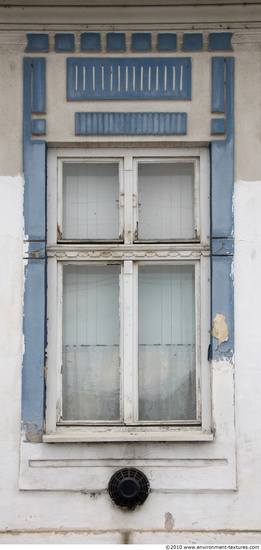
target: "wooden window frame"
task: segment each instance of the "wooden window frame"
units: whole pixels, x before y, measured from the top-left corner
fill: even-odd
[[[207,148],[167,148],[163,147],[147,148],[105,148],[75,149],[50,149],[48,159],[48,191],[47,195],[48,213],[47,253],[48,257],[48,308],[47,312],[48,324],[46,421],[46,427],[43,441],[73,441],[182,441],[211,440],[213,436],[211,429],[211,390],[210,371],[207,353],[210,340],[209,327],[210,307],[209,188],[209,154]],[[123,392],[126,397],[124,411],[125,424],[120,425],[90,422],[60,422],[60,412],[61,320],[61,280],[62,263],[114,263],[116,261],[124,265],[121,281],[121,322],[134,337],[128,339],[124,328],[121,344],[128,359],[124,362],[125,375]],[[196,422],[137,422],[136,405],[129,400],[137,385],[137,313],[137,266],[145,261],[147,263],[192,263],[197,266],[197,336],[199,340],[198,383],[198,418]],[[86,159],[94,159],[103,161],[123,158],[123,174],[126,188],[131,188],[131,193],[124,197],[124,204],[128,207],[124,213],[125,231],[125,243],[79,244],[61,242],[57,228],[61,219],[60,199],[61,181],[61,164],[63,160],[82,162]],[[156,158],[162,160],[175,159],[181,163],[183,159],[195,161],[197,168],[195,172],[196,200],[196,215],[201,238],[192,243],[173,242],[169,243],[140,243],[134,239],[137,206],[133,198],[136,194],[136,181],[134,176],[136,159],[150,161]],[[120,196],[125,189],[120,188]],[[124,297],[122,301],[122,288]]]

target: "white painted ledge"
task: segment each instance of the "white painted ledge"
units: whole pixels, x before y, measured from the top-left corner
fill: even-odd
[[[169,442],[173,441],[182,442],[193,442],[197,441],[202,442],[207,441],[211,441],[215,438],[213,432],[192,429],[188,430],[184,429],[171,429],[167,431],[135,431],[137,430],[127,431],[122,430],[120,431],[68,431],[62,431],[55,433],[45,434],[43,437],[43,443],[54,443],[95,442],[136,442],[140,441],[161,442]]]

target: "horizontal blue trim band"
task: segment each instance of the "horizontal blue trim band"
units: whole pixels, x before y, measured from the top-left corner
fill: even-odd
[[[67,100],[105,100],[110,99],[114,100],[135,99],[191,99],[191,59],[187,57],[180,58],[113,58],[67,58]]]
[[[76,135],[106,135],[110,134],[125,135],[169,135],[178,134],[182,135],[186,134],[187,128],[187,113],[105,113],[98,112],[94,113],[75,113],[75,131]]]

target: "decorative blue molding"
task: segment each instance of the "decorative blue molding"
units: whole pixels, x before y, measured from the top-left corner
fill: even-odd
[[[157,47],[158,51],[175,51],[177,47],[177,37],[176,33],[159,33],[157,39]]]
[[[44,58],[34,58],[31,60],[32,66],[32,113],[46,113],[46,62]]]
[[[94,32],[87,32],[81,34],[81,51],[90,51],[88,52],[100,51],[101,47],[101,37],[100,33]]]
[[[27,46],[25,50],[27,52],[48,52],[49,46],[49,39],[48,34],[30,34],[30,33],[26,35],[28,41]]]
[[[26,241],[25,240],[26,244],[24,251],[24,259],[35,259],[33,260],[40,259],[45,259],[46,257],[46,245],[45,241]]]
[[[224,91],[225,83],[225,57],[213,57],[212,60],[212,112],[215,113],[220,113],[220,112],[224,113],[225,109],[225,89]]]
[[[24,204],[25,224],[25,234],[29,240],[38,241],[45,241],[46,231],[46,222],[45,203],[46,193],[45,189],[46,155],[46,146],[45,141],[39,140],[31,140],[31,115],[32,93],[32,81],[34,68],[34,64],[38,59],[24,58],[24,114],[23,137],[23,157],[25,180]],[[40,61],[45,61],[42,57]]]
[[[74,34],[64,33],[60,33],[55,35],[55,50],[58,51],[63,52],[70,51],[74,51]]]
[[[37,442],[41,440],[44,426],[45,396],[44,374],[46,341],[46,142],[41,139],[32,140],[32,135],[41,135],[46,131],[44,118],[32,118],[32,111],[38,114],[46,111],[45,59],[26,57],[24,61],[24,94],[23,157],[25,182],[24,203],[25,231],[25,274],[24,319],[23,325],[25,350],[23,359],[22,380],[22,426],[27,441]],[[211,358],[219,360],[232,358],[234,351],[233,237],[234,135],[234,58],[213,57],[212,72],[212,110],[217,113],[224,112],[225,118],[212,118],[211,125],[216,134],[226,130],[225,139],[213,140],[210,145],[211,177],[211,313],[212,321],[219,313],[228,327],[227,337],[221,344],[213,335],[211,341]],[[143,99],[160,98],[191,99],[191,58],[137,58],[114,59],[68,59],[67,71],[68,99],[129,99]],[[187,113],[75,113],[76,132],[80,135],[103,134],[131,135],[156,134],[186,134]],[[28,35],[28,46],[26,51],[48,51],[48,35]],[[81,33],[81,51],[93,51],[94,46],[100,45],[101,33]],[[232,33],[226,33],[226,39],[220,39],[221,32],[219,38],[214,40],[214,45],[217,49],[229,46]],[[158,47],[169,47],[175,43],[166,38],[170,33],[162,33],[165,38],[159,40]],[[97,67],[101,72],[104,65],[104,77],[100,83],[96,73]],[[129,78],[134,65],[135,71],[135,88]],[[87,89],[87,71],[91,66],[90,89]],[[112,81],[105,71],[105,60],[112,73]],[[170,70],[175,77],[175,86],[171,85]],[[158,67],[158,90],[156,83],[156,67]],[[126,86],[126,74],[128,74],[128,86]],[[150,87],[149,82],[149,66],[150,70]]]
[[[157,113],[153,112],[147,113],[107,113],[98,112],[94,113],[75,113],[75,131],[76,135],[116,135],[174,135],[178,134],[183,136],[187,131],[187,113]]]
[[[201,51],[203,46],[203,38],[202,33],[185,33],[183,37],[183,47],[184,51]]]
[[[223,119],[213,118],[211,121],[211,133],[212,135],[225,134],[226,128],[225,120]]]
[[[212,51],[233,50],[231,43],[231,39],[233,35],[233,33],[229,32],[222,32],[218,33],[210,33],[209,38],[209,47],[210,51]]]
[[[211,156],[211,247],[212,251],[211,260],[212,283],[211,288],[211,315],[213,321],[218,313],[222,315],[227,325],[228,335],[226,341],[218,345],[217,339],[213,336],[211,346],[212,358],[219,360],[232,358],[234,353],[234,301],[233,278],[233,248],[232,244],[234,223],[233,214],[234,168],[234,58],[228,57],[224,59],[225,77],[226,133],[226,140],[212,141],[210,150]],[[213,82],[213,86],[219,86],[219,82]]]
[[[107,38],[106,36],[107,42],[107,51],[110,52],[116,52],[114,51],[120,52],[124,52],[125,50],[125,33],[116,33],[112,32],[114,33],[107,33]]]
[[[113,32],[109,33],[103,32],[82,32],[80,40],[80,51],[111,53],[116,52],[135,51],[135,53],[152,52],[152,34],[148,32],[138,32],[132,33],[130,43],[126,40],[127,34],[123,32]],[[234,34],[230,32],[221,32],[217,33],[211,33],[205,37],[210,51],[232,51],[231,39]],[[184,51],[201,51],[203,48],[203,33],[192,33],[183,33],[182,39],[179,43],[178,49]],[[47,52],[49,47],[48,44],[48,34],[39,33],[31,34],[27,34],[28,42],[25,52]],[[156,40],[156,48],[158,52],[177,51],[177,38],[176,33],[168,33],[158,33]],[[55,37],[55,42],[54,49],[57,51],[74,51],[75,45],[75,38],[73,33],[58,33]]]
[[[132,34],[132,50],[135,51],[150,51],[151,49],[151,33],[142,33],[138,32]]]
[[[34,119],[33,121],[32,119],[31,131],[33,135],[45,135],[46,133],[46,120],[44,119]]]
[[[183,58],[86,58],[67,58],[67,100],[86,100],[111,99],[115,100],[124,99],[191,99],[191,58]]]

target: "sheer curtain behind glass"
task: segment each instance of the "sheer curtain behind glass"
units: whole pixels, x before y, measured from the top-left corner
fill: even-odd
[[[63,239],[69,239],[96,240],[119,239],[119,167],[117,163],[93,163],[64,163],[63,170]]]
[[[189,420],[196,419],[196,367],[195,344],[195,278],[193,265],[152,265],[139,267],[139,419],[145,421],[153,421]]]
[[[169,163],[138,163],[138,190],[139,212],[138,237],[141,240],[163,240],[195,239],[194,190],[194,163]]]
[[[119,400],[120,386],[119,363],[119,282],[120,265],[66,265],[63,269],[63,405],[63,420],[82,420],[111,421],[120,419]]]

